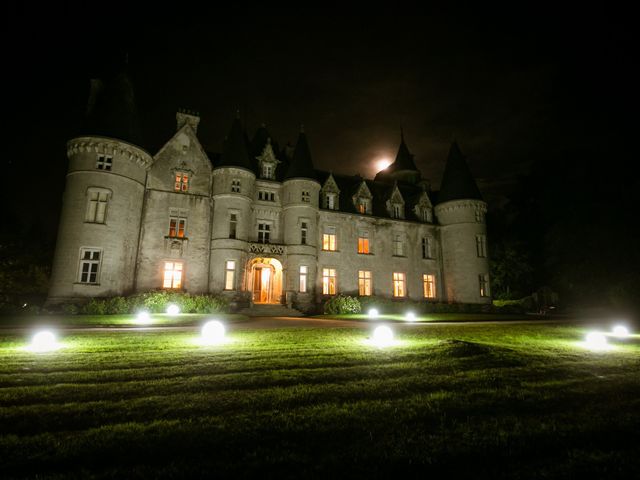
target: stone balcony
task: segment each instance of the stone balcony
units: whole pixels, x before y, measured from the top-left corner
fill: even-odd
[[[263,243],[259,243],[251,242],[249,246],[249,252],[255,254],[280,255],[284,255],[286,252],[286,246],[281,244]]]

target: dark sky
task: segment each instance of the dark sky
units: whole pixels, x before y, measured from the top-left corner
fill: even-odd
[[[358,12],[315,10],[296,14],[251,10],[233,12],[188,10],[133,12],[102,11],[56,4],[48,9],[10,5],[8,27],[3,33],[9,112],[9,147],[3,162],[19,180],[5,189],[3,203],[29,227],[36,225],[48,236],[55,232],[66,168],[65,143],[79,129],[88,94],[88,81],[126,50],[147,146],[152,154],[174,133],[176,108],[185,107],[201,112],[200,138],[206,149],[218,152],[238,107],[251,133],[264,121],[279,144],[295,141],[300,124],[304,122],[316,168],[373,177],[375,159],[396,156],[400,125],[418,166],[438,189],[449,144],[456,137],[482,190],[490,197],[520,174],[526,173],[533,162],[568,148],[600,148],[626,141],[636,114],[631,111],[637,83],[633,30],[627,20],[629,12],[536,10],[490,11],[485,10],[429,13],[393,10]]]

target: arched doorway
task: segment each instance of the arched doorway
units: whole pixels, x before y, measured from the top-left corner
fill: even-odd
[[[281,304],[282,290],[283,268],[281,262],[274,258],[255,258],[250,260],[248,265],[249,275],[249,289],[252,295],[252,303],[257,304]]]

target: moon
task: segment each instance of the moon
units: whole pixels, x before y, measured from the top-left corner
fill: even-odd
[[[384,159],[377,160],[376,163],[376,170],[379,171],[386,169],[392,162],[387,158],[382,158]]]

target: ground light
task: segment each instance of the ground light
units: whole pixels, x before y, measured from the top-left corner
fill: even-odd
[[[57,350],[62,347],[57,341],[55,334],[49,330],[41,330],[36,333],[32,338],[30,346],[29,345],[28,350],[35,352],[48,352]]]
[[[625,338],[629,336],[629,331],[627,327],[623,325],[617,325],[613,327],[612,331],[614,336],[621,338]]]
[[[603,333],[594,331],[587,334],[585,338],[585,346],[589,349],[595,351],[599,351],[608,349],[609,347],[606,336]]]
[[[173,304],[169,304],[166,310],[166,313],[170,315],[176,315],[180,313],[180,309],[177,305]]]
[[[416,319],[415,313],[410,311],[405,314],[405,319],[410,322],[414,322]]]
[[[202,344],[209,345],[213,345],[222,343],[226,340],[225,337],[225,326],[221,322],[216,320],[212,320],[205,323],[201,330],[201,335],[200,339]]]
[[[386,326],[379,326],[374,329],[370,344],[381,347],[389,346],[394,344],[394,335],[393,331],[390,327]]]
[[[148,311],[142,311],[137,314],[136,318],[135,323],[143,325],[150,324],[152,323],[152,320]]]
[[[373,308],[368,311],[368,317],[374,319],[378,318],[379,313],[377,309]]]

